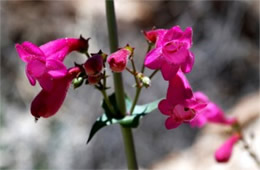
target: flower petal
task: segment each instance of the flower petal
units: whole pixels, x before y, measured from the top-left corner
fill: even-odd
[[[168,130],[171,129],[177,128],[180,124],[181,126],[181,122],[177,122],[174,118],[173,116],[168,118],[167,118],[165,122],[165,126]]]
[[[178,65],[185,63],[185,62],[190,60],[186,59],[189,57],[189,52],[186,47],[183,46],[179,47],[181,45],[179,45],[172,41],[172,42],[167,43],[163,46],[162,50],[162,54],[165,60],[173,64]]]
[[[194,54],[192,52],[188,51],[188,54],[185,58],[185,60],[182,65],[181,68],[184,73],[188,73],[192,70],[195,60]]]
[[[34,77],[33,77],[29,74],[27,68],[25,72],[26,72],[26,75],[31,85],[34,86],[36,83],[36,81]]]
[[[163,76],[163,77],[165,80],[169,80],[173,78],[177,73],[179,69],[179,66],[178,66],[171,64],[165,62],[162,66],[161,68],[161,72]]]
[[[194,95],[197,101],[200,101],[202,103],[208,103],[209,102],[209,98],[202,92],[198,91],[194,93]]]
[[[44,75],[39,78],[38,77],[38,81],[40,85],[43,89],[43,90],[48,91],[48,92],[52,90],[53,86],[53,82],[54,80],[49,74],[45,73]]]
[[[166,41],[171,41],[176,39],[180,39],[182,37],[183,33],[183,32],[179,26],[175,26],[173,27],[169,30],[167,32],[164,36],[163,41],[168,42]]]
[[[212,102],[210,103],[209,103],[205,110],[202,110],[207,113],[204,113],[207,117],[210,122],[223,124],[230,125],[237,122],[236,118],[228,118],[226,117],[224,112],[215,104]]]
[[[36,78],[36,79],[40,77],[44,74],[45,70],[45,63],[40,60],[36,59],[32,59],[34,60],[29,61],[26,67],[27,73],[32,77]]]
[[[188,108],[186,108],[182,105],[179,104],[175,106],[174,109],[174,114],[177,119],[185,121],[193,119],[196,113],[192,110]]]
[[[157,32],[157,38],[155,46],[156,48],[161,47],[163,46],[164,40],[163,42],[164,35],[165,35],[167,31],[164,29],[159,29]]]
[[[52,59],[47,59],[46,62],[46,69],[49,75],[51,75],[52,78],[60,78],[66,76],[67,72],[67,68],[66,67],[61,61]]]
[[[171,115],[173,109],[173,105],[172,107],[171,104],[165,99],[163,99],[163,101],[162,99],[158,105],[158,108],[162,114],[169,115]]]
[[[83,39],[69,38],[61,38],[63,39],[59,39],[52,41],[51,41],[41,46],[40,47],[40,48],[44,53],[46,56],[46,58],[50,58],[58,60],[63,61],[66,55],[75,50],[78,51],[80,51],[88,48],[88,40]]]
[[[204,116],[200,116],[202,115],[198,113],[199,114],[195,114],[197,115],[188,123],[192,126],[190,127],[196,127],[200,128],[204,126],[207,122],[207,120]]]
[[[193,96],[192,90],[187,79],[183,73],[179,70],[174,78],[172,78],[169,82],[169,84],[167,94],[167,100],[171,101],[172,106],[173,105],[176,105],[182,103],[184,103],[186,99],[191,99]]]
[[[71,80],[66,77],[63,77],[65,78],[55,80],[53,87],[51,91],[47,91],[43,90],[39,93],[33,101],[31,105],[31,111],[32,115],[38,118],[41,117],[47,118],[53,115],[58,111],[62,104],[66,96],[67,91]]]
[[[21,44],[16,44],[16,46],[15,46],[18,53],[20,57],[24,62],[28,62],[31,61],[32,58],[44,58],[44,54],[40,49],[39,47],[34,44],[30,42],[25,42],[20,45]]]
[[[182,40],[186,42],[187,42],[188,46],[186,47],[189,48],[192,46],[192,28],[191,27],[187,27],[183,33]]]
[[[151,69],[160,69],[163,61],[161,57],[161,48],[156,48],[152,50],[146,55],[144,63],[146,67],[150,68]]]

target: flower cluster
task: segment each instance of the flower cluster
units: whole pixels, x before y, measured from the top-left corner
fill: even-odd
[[[34,86],[38,82],[42,88],[39,94],[33,99],[31,106],[31,112],[37,121],[39,117],[47,118],[54,115],[59,109],[64,101],[69,87],[72,81],[74,88],[81,86],[85,78],[86,80],[86,84],[90,84],[95,85],[99,83],[101,79],[107,77],[102,73],[104,69],[106,60],[106,58],[112,71],[117,72],[122,72],[126,67],[129,56],[131,56],[133,52],[133,48],[128,45],[112,54],[107,58],[107,55],[101,51],[97,53],[89,55],[88,52],[88,39],[81,38],[64,38],[51,41],[39,47],[30,42],[24,42],[15,46],[20,58],[26,63],[26,74],[31,85]],[[63,62],[66,56],[73,51],[76,51],[87,54],[88,58],[84,64],[76,64],[76,66],[68,69]],[[101,89],[107,88],[100,83],[102,86],[95,86]]]
[[[194,55],[190,50],[192,43],[192,30],[189,26],[183,32],[179,26],[175,26],[168,30],[164,29],[157,29],[145,32],[144,34],[149,43],[154,44],[155,48],[148,52],[145,59],[145,66],[151,69],[160,69],[164,79],[169,82],[166,98],[160,101],[158,107],[161,113],[168,117],[165,122],[166,129],[175,129],[183,123],[188,123],[192,127],[201,127],[208,123],[217,123],[231,126],[237,123],[236,118],[227,118],[219,107],[211,101],[208,98],[203,92],[193,92],[191,87],[184,73],[189,73],[192,69],[194,62]],[[230,157],[233,144],[239,139],[239,135],[233,135],[216,153],[216,160],[220,162],[227,161]]]
[[[173,129],[178,127],[183,123],[187,123],[192,127],[202,127],[207,123],[215,123],[235,127],[238,123],[237,119],[226,117],[223,111],[202,92],[193,92],[185,74],[191,72],[195,60],[195,56],[190,50],[192,43],[192,28],[188,27],[183,32],[179,26],[175,26],[170,29],[155,29],[144,32],[145,37],[149,43],[149,47],[155,47],[147,52],[143,65],[149,68],[155,70],[149,77],[144,75],[144,66],[141,72],[137,71],[133,58],[134,48],[128,45],[108,55],[101,51],[89,54],[88,49],[88,39],[81,38],[65,38],[52,41],[38,47],[34,44],[30,42],[25,42],[21,44],[16,44],[16,49],[22,61],[26,62],[26,74],[31,85],[33,86],[38,82],[42,89],[32,102],[31,107],[31,113],[37,119],[41,117],[46,118],[52,116],[58,111],[65,99],[68,90],[71,82],[75,88],[80,87],[83,83],[92,85],[102,92],[107,106],[110,111],[114,111],[114,107],[110,105],[106,90],[110,88],[106,84],[106,80],[108,76],[106,72],[107,69],[106,64],[107,62],[112,72],[118,73],[127,70],[134,76],[136,83],[135,87],[137,88],[136,95],[133,106],[130,110],[130,116],[134,110],[138,97],[142,87],[149,87],[151,83],[151,79],[158,70],[160,70],[164,79],[168,82],[168,86],[166,98],[161,100],[158,105],[160,112],[168,117],[165,122],[166,129]],[[218,162],[225,162],[229,160],[232,150],[234,144],[242,138],[240,132],[236,131],[231,136],[215,153],[215,157]],[[81,52],[87,56],[86,61],[80,64],[75,63],[75,67],[67,68],[63,63],[66,56],[73,51]],[[128,60],[132,65],[132,70],[127,67]]]

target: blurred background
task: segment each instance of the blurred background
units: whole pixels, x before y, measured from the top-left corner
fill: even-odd
[[[40,45],[54,39],[65,37],[91,37],[90,44],[90,52],[94,53],[100,49],[109,54],[104,1],[90,0],[76,1],[1,1],[0,11],[1,15],[1,115],[0,164],[0,169],[121,169],[126,167],[124,151],[120,129],[117,125],[110,126],[98,132],[87,146],[86,141],[92,124],[102,112],[100,105],[102,97],[92,86],[84,86],[75,90],[71,87],[64,104],[56,115],[47,119],[41,119],[35,124],[34,118],[30,113],[30,103],[40,90],[39,85],[32,87],[25,76],[25,64],[19,58],[14,47],[16,43],[27,41]],[[194,32],[192,50],[195,55],[195,64],[192,72],[187,75],[194,91],[203,91],[214,101],[225,110],[229,110],[242,96],[259,92],[259,1],[151,1],[147,0],[139,1],[115,0],[115,6],[118,22],[118,27],[120,46],[124,46],[128,43],[135,48],[135,59],[140,70],[145,54],[147,46],[141,30],[148,30],[155,26],[159,28],[170,28],[175,25],[180,25],[183,30],[188,26],[192,26]],[[177,153],[190,147],[199,134],[199,129],[192,129],[187,125],[183,125],[179,128],[169,131],[165,129],[164,124],[165,117],[157,110],[143,119],[139,128],[133,130],[134,134],[138,161],[141,167],[148,168],[171,153]],[[159,73],[152,79],[152,86],[142,92],[139,104],[143,104],[165,96],[167,85]],[[134,93],[134,79],[125,71],[123,75],[127,92],[132,98]],[[71,53],[66,59],[66,66],[72,66],[74,61],[82,64],[86,58],[76,53]],[[112,80],[108,83],[112,86]],[[150,71],[146,70],[147,75]]]

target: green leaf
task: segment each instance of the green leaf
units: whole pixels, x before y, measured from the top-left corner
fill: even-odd
[[[150,113],[157,108],[158,104],[161,99],[144,105],[136,105],[132,115],[127,115],[124,117],[120,119],[116,118],[114,118],[112,114],[109,110],[108,107],[104,101],[103,100],[102,106],[105,111],[96,121],[93,125],[88,138],[87,143],[91,140],[96,133],[97,131],[106,126],[112,125],[115,124],[120,124],[125,127],[131,128],[135,128],[138,127],[139,123],[139,120],[146,115]],[[128,113],[129,112],[131,107],[132,103],[131,99],[127,96],[125,96],[125,100]],[[114,105],[115,105],[115,96],[113,93],[109,98],[110,102]],[[114,107],[115,109],[117,108],[115,107]]]
[[[102,108],[103,108],[105,112],[104,114],[106,114],[107,118],[111,119],[113,118],[120,119],[124,118],[119,114],[115,114],[112,112],[110,110],[108,106],[105,101],[104,99],[102,103]],[[117,113],[119,112],[119,110],[117,106],[116,105],[116,98],[114,93],[108,97],[110,102],[112,106],[114,111]]]
[[[133,114],[140,114],[144,113],[147,114],[153,111],[157,108],[159,103],[161,100],[162,99],[159,99],[157,100],[147,104],[141,105],[136,105],[134,109]]]
[[[160,99],[153,102],[143,105],[136,105],[134,110],[132,114],[133,115],[128,115],[124,117],[124,118],[119,121],[120,124],[125,127],[134,128],[138,127],[139,123],[139,120],[156,109],[161,99]]]
[[[95,122],[92,127],[88,138],[87,143],[89,143],[89,142],[98,130],[99,130],[104,127],[115,123],[114,121],[117,119],[109,119],[105,113],[101,115]]]

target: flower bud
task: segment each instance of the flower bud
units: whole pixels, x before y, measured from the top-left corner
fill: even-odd
[[[138,73],[137,76],[137,78],[141,80],[142,84],[147,88],[148,87],[150,87],[151,83],[151,81],[149,77],[145,76],[141,73]]]
[[[102,71],[103,67],[103,57],[100,55],[97,54],[88,59],[84,65],[84,67],[85,71],[88,76],[95,76],[97,75]]]
[[[149,77],[146,76],[141,79],[143,84],[146,88],[149,87],[150,87],[151,83],[151,81]]]
[[[122,72],[125,68],[127,64],[128,60],[128,59],[133,53],[134,48],[133,48],[128,45],[124,47],[113,53],[109,56],[108,57],[108,62],[112,71],[117,72]]]
[[[230,158],[231,157],[234,144],[238,142],[241,137],[241,135],[237,133],[234,134],[226,141],[220,146],[221,147],[217,149],[215,153],[215,158],[217,162],[227,162]]]
[[[146,39],[149,43],[151,43],[155,44],[158,39],[161,39],[165,32],[165,30],[163,29],[153,29],[149,31],[145,31],[143,32]]]
[[[88,83],[92,85],[94,85],[98,83],[101,79],[101,75],[97,76],[88,76]]]
[[[79,87],[83,84],[84,79],[81,77],[77,77],[79,78],[74,78],[72,82],[74,89],[78,88]]]

